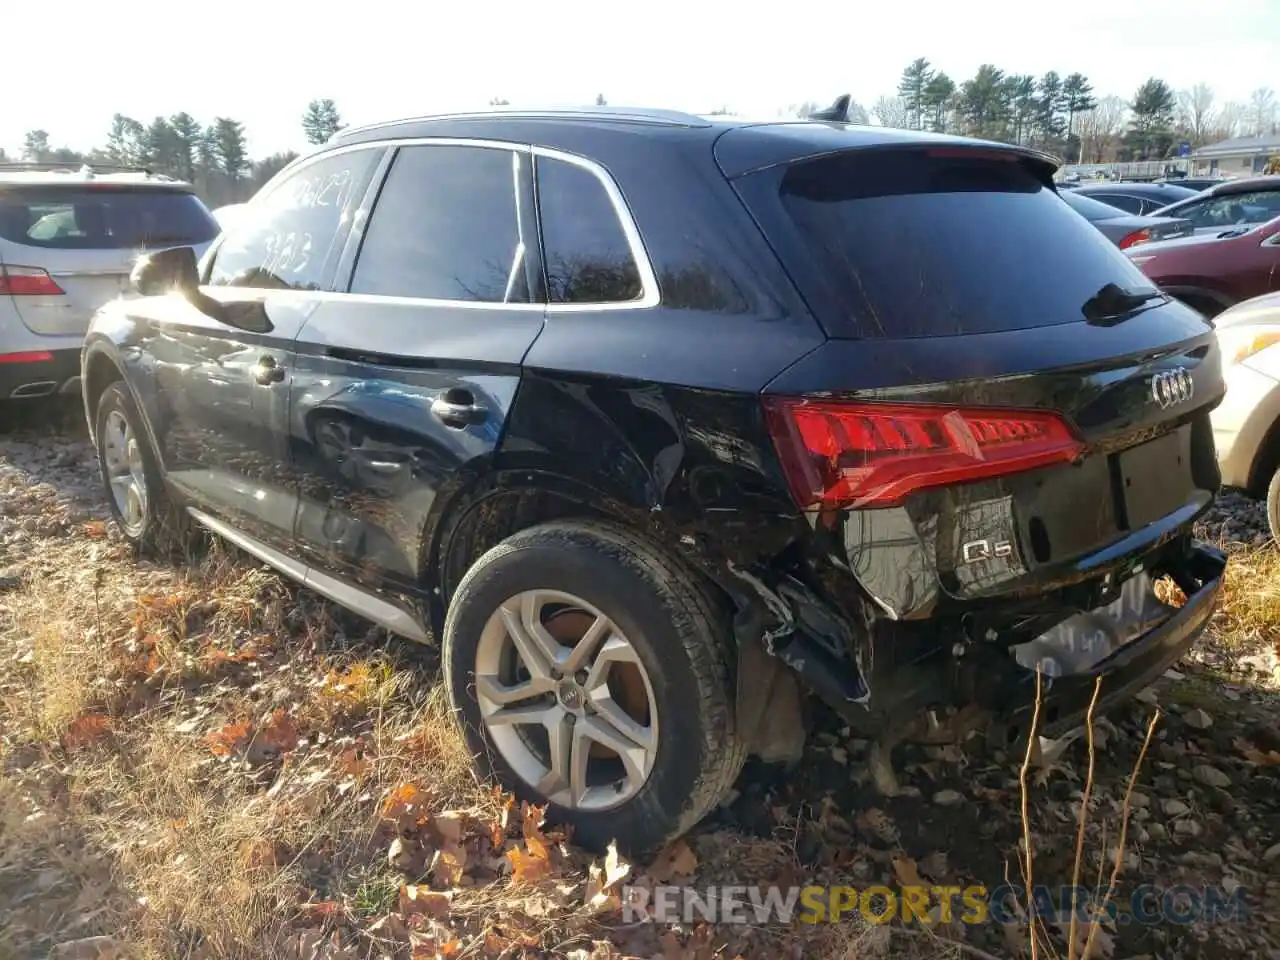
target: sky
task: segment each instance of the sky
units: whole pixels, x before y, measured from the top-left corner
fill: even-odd
[[[27,129],[46,129],[53,145],[85,150],[104,143],[113,113],[122,112],[143,122],[184,110],[206,123],[220,115],[244,122],[252,157],[305,146],[299,118],[311,98],[331,97],[348,123],[484,107],[495,96],[522,107],[586,104],[602,93],[613,105],[663,107],[701,112],[724,107],[746,115],[773,115],[788,104],[830,100],[846,91],[868,108],[882,94],[894,94],[903,66],[921,55],[960,83],[986,61],[1013,73],[1083,72],[1099,94],[1127,97],[1152,73],[1179,90],[1206,81],[1220,102],[1245,99],[1258,86],[1280,90],[1280,0],[1169,0],[1061,5],[1011,0],[799,3],[791,5],[652,0],[629,6],[579,0],[474,0],[462,3],[319,0],[311,5],[268,0],[224,0],[179,6],[170,0],[132,0],[125,4],[64,0],[56,4],[10,3],[4,14],[4,106],[0,113],[0,144],[16,157]],[[50,15],[56,11],[58,26],[50,35]]]

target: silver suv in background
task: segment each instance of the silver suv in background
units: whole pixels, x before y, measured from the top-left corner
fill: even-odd
[[[0,399],[39,397],[78,390],[80,350],[91,315],[105,303],[129,291],[129,275],[139,254],[168,247],[191,246],[200,254],[220,231],[191,185],[139,169],[86,165],[73,170],[49,164],[0,163]]]

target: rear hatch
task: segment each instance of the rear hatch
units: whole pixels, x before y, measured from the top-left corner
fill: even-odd
[[[1211,330],[1196,313],[1161,294],[1117,248],[1062,202],[1051,187],[1052,164],[1034,155],[961,142],[852,149],[773,165],[732,180],[832,340],[781,374],[764,392],[768,421],[793,494],[821,530],[833,530],[847,561],[881,605],[904,617],[944,596],[963,599],[1047,590],[1110,574],[1128,575],[1155,548],[1182,532],[1208,506],[1219,482],[1207,415],[1224,393]]]
[[[49,335],[83,334],[93,313],[106,302],[128,291],[128,277],[137,256],[145,251],[176,246],[194,246],[200,254],[217,233],[217,225],[199,199],[188,190],[169,185],[100,183],[79,180],[67,183],[0,184],[0,268],[6,272],[8,291],[22,321],[34,333]]]

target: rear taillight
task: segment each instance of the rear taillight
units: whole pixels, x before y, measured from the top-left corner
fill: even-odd
[[[53,360],[53,355],[47,351],[28,351],[26,352],[4,353],[0,355],[0,363],[26,363],[47,362]]]
[[[972,408],[908,404],[855,403],[768,396],[764,401],[767,423],[793,495],[800,508],[890,507],[916,491],[1006,475],[1078,459],[1084,448],[1064,419],[1054,412]]]
[[[1125,249],[1152,240],[1152,235],[1150,229],[1144,228],[1127,235],[1120,240],[1119,245],[1119,249]]]
[[[9,294],[15,296],[54,295],[63,295],[64,291],[44,269],[36,267],[13,265],[0,265],[0,294]]]

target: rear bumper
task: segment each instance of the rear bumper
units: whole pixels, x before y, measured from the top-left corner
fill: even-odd
[[[1097,712],[1101,713],[1129,699],[1156,680],[1191,647],[1203,631],[1217,606],[1222,588],[1226,557],[1215,548],[1197,542],[1191,549],[1176,577],[1187,598],[1183,606],[1162,624],[1118,650],[1087,673],[1053,679],[1042,688],[1039,731],[1046,736],[1056,736],[1079,725],[1085,719],[1098,676],[1103,677]],[[1028,724],[1035,707],[1035,676],[1030,674],[1007,709],[1006,717],[1015,724]]]
[[[25,360],[18,362],[3,362],[4,355],[0,353],[0,399],[27,399],[77,393],[80,383],[80,349],[73,348],[47,351],[51,359],[43,360]]]

